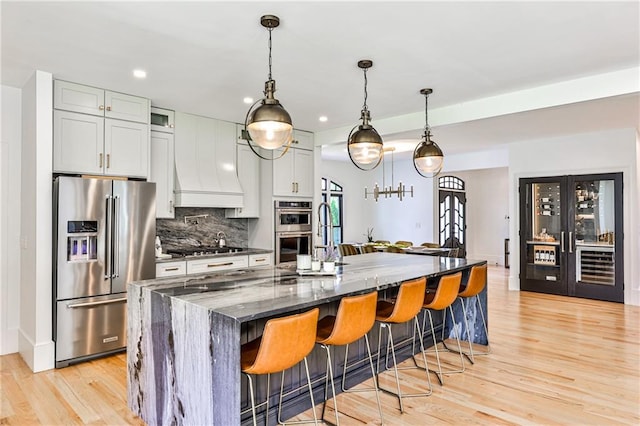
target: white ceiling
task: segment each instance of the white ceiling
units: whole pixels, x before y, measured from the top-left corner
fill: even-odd
[[[21,88],[35,69],[51,72],[57,78],[149,97],[154,105],[243,123],[248,106],[241,101],[246,95],[259,99],[267,76],[267,31],[258,23],[262,14],[277,14],[282,25],[273,31],[273,75],[278,84],[277,96],[290,113],[296,127],[316,132],[357,125],[363,100],[363,75],[356,65],[359,59],[372,59],[375,65],[369,71],[369,106],[374,122],[413,113],[424,113],[424,98],[417,92],[424,87],[433,87],[434,93],[429,99],[430,111],[515,92],[640,66],[640,3],[636,1],[614,2],[278,2],[0,2],[2,25],[2,84]],[[482,149],[511,141],[616,127],[638,127],[638,95],[607,97],[601,99],[433,127],[435,138],[447,154]],[[413,125],[390,136],[420,138]],[[149,75],[143,82],[132,77],[133,68],[144,68]],[[326,124],[318,121],[319,115],[329,116]]]

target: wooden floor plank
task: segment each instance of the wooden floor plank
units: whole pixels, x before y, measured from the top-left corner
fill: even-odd
[[[434,391],[430,397],[406,398],[404,415],[400,413],[397,398],[386,394],[380,395],[387,425],[461,424],[470,425],[529,425],[540,424],[585,425],[640,425],[640,308],[614,303],[525,292],[507,291],[508,269],[489,267],[489,319],[492,354],[476,358],[474,366],[467,363],[465,373],[446,375],[444,387],[439,385],[435,376],[431,376]],[[0,425],[145,424],[128,410],[126,403],[126,354],[120,354],[61,369],[33,374],[17,354],[0,356]],[[364,392],[339,395],[340,422],[345,426],[380,424],[374,393]],[[425,387],[424,371],[404,370],[402,382],[407,391],[422,391]],[[459,359],[444,353],[444,365],[455,366]],[[324,418],[334,422],[333,412],[329,407]],[[312,413],[308,411],[295,418],[310,418]],[[435,367],[433,355],[429,355],[430,367]],[[316,408],[318,415],[322,409],[319,404]],[[404,365],[413,365],[408,359]]]

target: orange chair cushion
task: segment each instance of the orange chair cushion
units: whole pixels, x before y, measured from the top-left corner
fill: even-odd
[[[423,308],[437,310],[442,310],[450,306],[455,301],[458,296],[462,274],[460,271],[458,273],[442,276],[439,281],[437,289],[433,292],[426,293],[423,302]]]
[[[336,316],[329,316],[325,317],[319,321],[316,342],[321,344],[330,345],[345,345],[353,342],[364,336],[374,325],[376,314],[376,310],[377,293],[376,291],[367,294],[342,298]]]
[[[401,284],[395,303],[391,303],[386,301],[382,301],[378,302],[376,316],[376,320],[389,323],[402,323],[408,321],[417,315],[422,308],[426,287],[426,278],[423,277],[418,279],[406,281]]]
[[[487,278],[487,265],[485,264],[483,265],[473,266],[470,273],[468,281],[465,287],[461,289],[458,295],[460,297],[465,297],[465,298],[474,296],[480,293],[484,288],[486,284]]]
[[[298,363],[310,353],[314,346],[319,312],[318,307],[304,313],[269,320],[265,325],[264,331],[262,336],[241,346],[241,368],[243,372],[251,374],[265,374],[279,372],[289,368]]]

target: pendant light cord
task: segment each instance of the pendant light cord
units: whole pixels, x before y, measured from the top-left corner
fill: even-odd
[[[269,27],[271,28],[268,28],[269,34],[268,48],[269,50],[268,63],[269,71],[268,76],[268,80],[272,80],[272,32],[273,28]]]
[[[367,100],[368,96],[367,85],[368,80],[367,79],[367,68],[365,68],[363,69],[364,75],[364,101],[363,110],[366,111],[367,111]]]
[[[425,134],[430,133],[430,127],[428,123],[428,100],[429,94],[425,94],[425,126],[424,131],[425,129]]]

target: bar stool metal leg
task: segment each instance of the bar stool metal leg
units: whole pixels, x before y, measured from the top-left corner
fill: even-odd
[[[383,415],[382,408],[379,395],[379,388],[377,380],[376,371],[374,366],[373,359],[369,341],[367,333],[364,335],[365,340],[365,344],[367,349],[368,359],[372,375],[372,379],[374,383],[374,387],[370,388],[350,389],[346,388],[346,377],[348,366],[348,356],[349,344],[346,345],[345,352],[345,359],[343,368],[343,372],[341,382],[341,388],[343,392],[347,393],[352,392],[376,391],[376,398],[379,414],[381,420],[381,424],[384,424],[384,420]]]
[[[312,423],[310,420],[293,421],[285,423],[281,419],[281,412],[282,398],[284,391],[284,375],[285,371],[283,371],[282,374],[280,392],[278,408],[278,413],[277,420],[279,425],[298,424],[307,424]],[[307,357],[304,357],[304,362],[309,392],[310,397],[313,416],[313,423],[318,424],[317,416],[315,410],[315,404],[313,396],[313,391],[308,366]]]
[[[394,395],[399,398],[400,411],[404,413],[403,397],[411,397],[428,396],[432,394],[432,386],[428,369],[428,365],[422,340],[420,338],[420,348],[426,368],[427,369],[419,368],[427,371],[426,372],[428,387],[428,391],[420,393],[402,393],[400,386],[400,381],[398,371],[408,369],[415,368],[417,367],[398,367],[392,333],[391,324],[380,322],[380,329],[378,343],[377,376],[381,375],[380,374],[381,340],[383,327],[388,330],[387,343],[392,355],[394,375],[395,375],[397,392],[392,391],[384,388],[379,385],[380,390]],[[422,336],[422,332],[417,317],[414,317],[414,322],[415,332]]]

